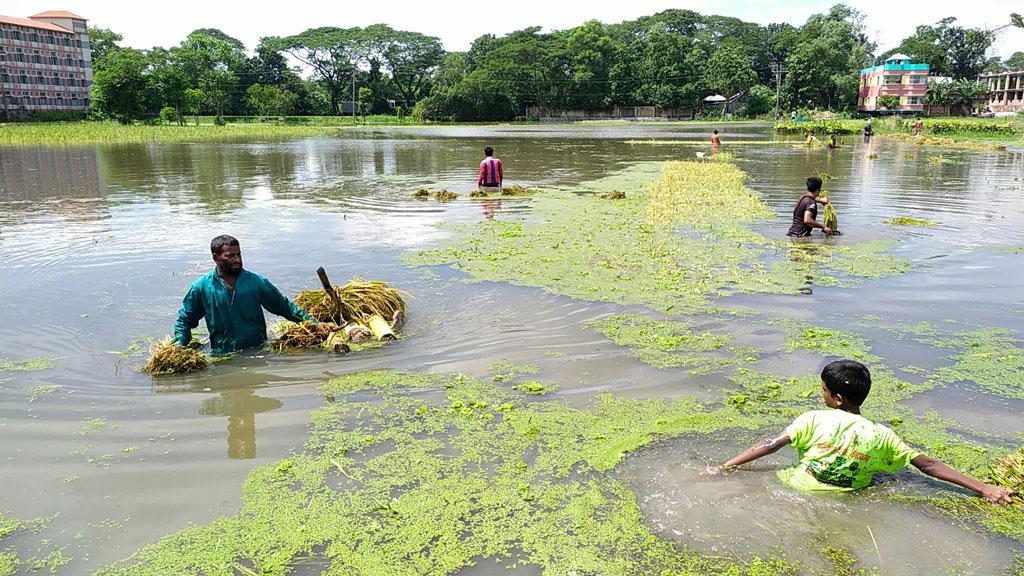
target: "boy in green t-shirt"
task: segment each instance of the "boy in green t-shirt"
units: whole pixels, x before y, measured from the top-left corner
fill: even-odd
[[[721,468],[734,468],[775,452],[784,446],[791,445],[797,450],[800,465],[779,472],[780,478],[792,487],[803,490],[847,491],[869,486],[875,472],[893,473],[910,463],[927,475],[967,488],[989,501],[1002,504],[1010,503],[1012,491],[988,484],[954,470],[942,462],[912,449],[887,427],[874,423],[860,415],[860,406],[869,393],[871,381],[869,370],[861,363],[849,360],[841,360],[827,364],[821,374],[823,399],[830,410],[813,410],[801,415],[781,433],[744,451],[725,463]]]

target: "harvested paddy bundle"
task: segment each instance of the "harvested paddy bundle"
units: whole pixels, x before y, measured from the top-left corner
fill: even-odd
[[[1024,490],[1024,448],[1015,452],[996,459],[990,470],[989,479],[991,483],[1001,487],[1012,489],[1018,494],[1017,499],[1017,505],[1024,505],[1020,495]]]
[[[311,321],[306,321],[299,323],[288,323],[280,335],[271,341],[270,346],[271,350],[281,352],[317,348],[324,348],[332,334],[317,328],[315,323]]]
[[[834,231],[838,231],[838,221],[837,214],[831,202],[825,204],[823,219],[823,224],[827,227]]]
[[[504,196],[524,196],[532,194],[532,190],[528,188],[518,185],[513,184],[513,185],[503,187],[500,193]]]
[[[151,347],[151,357],[142,370],[147,373],[154,375],[175,374],[181,374],[206,369],[209,365],[209,361],[203,354],[192,348],[177,346],[171,337],[153,343]]]
[[[458,197],[458,194],[450,191],[446,189],[439,191],[435,193],[435,199],[439,201],[446,201],[454,199]]]
[[[909,217],[896,217],[881,221],[883,223],[891,225],[914,226],[920,226],[927,227],[938,226],[937,222],[925,219],[920,219]]]
[[[833,180],[833,176],[828,172],[819,170],[818,172],[817,170],[817,175],[823,182],[827,182]]]
[[[619,190],[613,190],[600,195],[599,196],[600,198],[605,199],[623,199],[626,197],[625,193]]]
[[[471,191],[469,195],[474,198],[481,197],[487,197],[487,193],[485,191],[481,190],[477,189],[479,190],[475,190]]]
[[[420,188],[413,192],[412,197],[419,199],[427,199],[430,195],[430,191],[424,188]]]
[[[368,281],[357,276],[343,286],[333,285],[333,290],[336,298],[332,299],[325,289],[311,290],[302,290],[295,298],[294,302],[319,321],[359,327],[367,334],[371,332],[371,317],[376,316],[393,320],[405,314],[406,306],[401,292],[380,281]]]

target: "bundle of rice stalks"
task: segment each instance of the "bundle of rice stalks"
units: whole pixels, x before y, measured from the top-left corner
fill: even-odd
[[[299,292],[293,300],[296,305],[304,310],[317,320],[323,322],[328,322],[341,323],[340,312],[324,290],[320,289],[317,290],[303,290]],[[339,290],[339,286],[335,286],[335,290]]]
[[[323,289],[301,291],[294,300],[297,305],[305,310],[313,317],[322,322],[331,322],[341,325],[354,322],[364,327],[369,326],[370,318],[376,314],[387,320],[394,319],[396,311],[405,314],[406,308],[401,292],[380,281],[367,281],[357,276],[343,286],[333,285],[341,305],[340,311]]]
[[[896,217],[881,221],[883,223],[891,225],[914,226],[932,227],[938,225],[937,222],[925,219],[920,219],[909,217]]]
[[[389,287],[386,283],[379,281],[367,281],[358,277],[351,280],[340,289],[336,288],[341,301],[343,318],[348,321],[354,321],[366,326],[370,326],[370,318],[375,315],[388,319],[394,318],[396,312],[406,313],[406,306],[400,291]]]
[[[487,193],[480,189],[470,192],[470,197],[487,197]]]
[[[733,153],[727,152],[714,152],[710,157],[710,159],[721,162],[732,162],[735,158]]]
[[[181,374],[206,369],[209,365],[208,359],[195,349],[177,346],[172,338],[167,338],[153,343],[151,347],[151,357],[142,370],[147,373],[154,375],[175,374]]]
[[[458,197],[458,194],[445,189],[439,191],[435,193],[435,199],[439,201],[446,201],[454,199]]]
[[[600,195],[599,196],[600,198],[605,199],[624,199],[626,196],[624,192],[617,190],[613,190]]]
[[[817,175],[823,182],[827,182],[833,180],[833,176],[828,172],[819,170],[818,172],[817,170]]]
[[[824,225],[834,231],[838,231],[838,223],[837,214],[831,203],[825,205],[823,220]]]
[[[1017,505],[1024,505],[1024,500],[1021,500],[1021,494],[1024,493],[1024,447],[1022,449],[997,459],[991,468],[989,476],[989,482],[998,486],[1014,490],[1017,494]]]
[[[318,329],[313,322],[306,321],[301,323],[288,325],[280,336],[271,341],[270,346],[271,350],[281,352],[324,347],[331,334]]]
[[[418,199],[427,199],[430,194],[429,190],[424,188],[420,188],[415,191],[411,196]]]
[[[512,185],[503,187],[501,193],[504,196],[524,196],[532,194],[532,190],[528,188],[521,186],[512,184]]]

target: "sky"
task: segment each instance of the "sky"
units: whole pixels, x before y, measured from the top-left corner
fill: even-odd
[[[396,29],[416,31],[440,38],[448,51],[466,51],[474,39],[488,32],[499,36],[530,26],[540,26],[549,31],[570,28],[592,19],[614,24],[672,8],[689,9],[704,14],[717,14],[763,24],[781,21],[800,26],[811,14],[828,11],[834,0],[735,0],[731,2],[704,0],[635,0],[620,2],[519,0],[515,2],[466,1],[462,0],[442,2],[395,0],[380,3],[306,0],[294,5],[283,3],[240,2],[236,0],[178,0],[166,6],[98,0],[3,0],[0,4],[0,15],[25,17],[47,10],[68,10],[89,19],[89,25],[109,28],[124,35],[123,45],[143,49],[174,46],[196,28],[218,28],[245,43],[251,51],[263,36],[287,36],[318,26],[356,27],[383,22]],[[919,24],[932,24],[943,17],[954,16],[962,26],[991,28],[1010,22],[1011,0],[973,0],[969,2],[944,0],[850,0],[846,3],[866,13],[869,36],[878,43],[880,52],[895,46]],[[1010,27],[1000,32],[990,54],[1006,58],[1016,51],[1024,51],[1024,30]],[[1024,2],[1017,10],[1024,13]]]

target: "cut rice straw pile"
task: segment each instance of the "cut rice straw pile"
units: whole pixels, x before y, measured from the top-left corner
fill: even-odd
[[[143,367],[143,371],[153,375],[182,374],[205,369],[209,366],[209,361],[204,355],[192,348],[177,346],[172,338],[167,338],[153,343],[151,347],[151,356],[147,364]]]
[[[519,185],[512,184],[514,185],[504,186],[502,189],[501,194],[504,196],[524,196],[532,194],[534,192],[530,189]]]
[[[271,350],[278,352],[316,348],[323,348],[331,334],[318,329],[312,321],[306,321],[298,324],[290,323],[280,336],[271,341],[270,346]]]
[[[997,459],[991,469],[989,479],[995,485],[1015,491],[1015,500],[1018,505],[1024,505],[1024,460],[1024,448],[1014,453],[1012,453]]]
[[[354,322],[368,326],[370,317],[377,315],[389,320],[393,318],[396,311],[406,312],[406,306],[401,292],[380,281],[367,281],[358,276],[343,286],[333,286],[341,303],[341,311],[337,310],[331,300],[323,289],[302,291],[295,297],[295,303],[319,321],[341,324]]]

